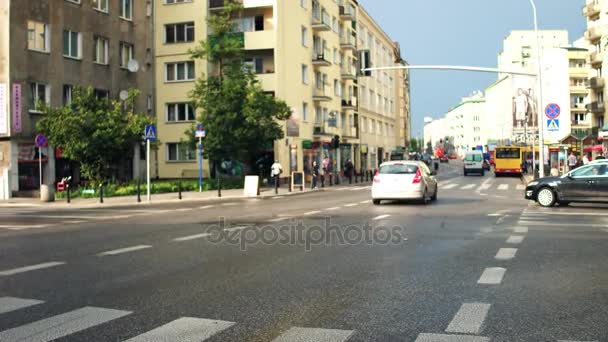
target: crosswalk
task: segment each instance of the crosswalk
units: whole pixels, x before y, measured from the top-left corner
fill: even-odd
[[[478,192],[483,191],[487,192],[496,191],[504,192],[505,191],[521,191],[525,190],[525,185],[521,184],[509,184],[505,183],[499,184],[491,184],[486,183],[480,184],[467,184],[447,182],[439,183],[439,190],[453,190],[472,191],[476,191]]]

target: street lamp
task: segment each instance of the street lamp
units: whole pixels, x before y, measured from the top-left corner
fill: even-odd
[[[536,54],[538,71],[537,72],[537,77],[539,96],[537,106],[538,107],[537,112],[538,118],[537,122],[539,135],[539,177],[544,177],[544,144],[543,119],[543,109],[542,107],[543,103],[542,80],[541,54],[540,41],[538,30],[537,8],[534,0],[529,0],[531,7],[532,5],[534,24],[534,29],[536,37],[537,52]],[[535,154],[533,150],[533,158],[535,158]],[[534,166],[534,160],[533,163]]]

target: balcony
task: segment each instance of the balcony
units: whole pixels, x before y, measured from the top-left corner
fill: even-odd
[[[320,14],[322,13],[315,13],[313,10],[312,25],[313,30],[318,31],[329,31],[332,29],[330,16],[326,13]]]
[[[252,31],[244,33],[244,50],[270,50],[276,48],[276,38],[274,30],[265,30],[263,31]]]
[[[341,105],[343,109],[348,110],[357,110],[358,106],[358,102],[356,97],[353,97],[349,99],[342,99],[341,101]]]
[[[260,8],[273,7],[273,0],[240,0],[244,8]],[[209,10],[213,11],[214,10],[219,10],[224,8],[226,0],[209,0]]]
[[[602,53],[598,52],[592,52],[589,57],[589,61],[593,68],[594,67],[595,68],[600,67],[603,62],[602,57]]]
[[[602,35],[602,31],[600,27],[598,26],[591,26],[593,27],[589,27],[585,33],[585,38],[592,43],[600,39]]]
[[[585,116],[585,120],[577,120],[576,115],[572,115],[572,118],[571,123],[574,129],[575,128],[591,128],[591,123],[590,116],[592,115],[587,115]]]
[[[340,19],[348,21],[355,21],[356,19],[356,12],[354,7],[350,4],[349,4],[345,6],[339,6]]]
[[[332,64],[330,60],[329,61],[328,56],[330,56],[329,51],[324,51],[326,52],[314,52],[312,58],[312,64],[316,66],[331,66]]]
[[[582,103],[571,103],[570,108],[572,113],[573,112],[586,112],[587,110],[587,105],[586,105]]]
[[[355,36],[349,33],[345,33],[343,37],[341,37],[340,41],[340,45],[341,49],[354,51],[357,49],[356,44],[356,40]]]
[[[347,138],[352,138],[357,139],[359,138],[358,131],[358,127],[353,126],[351,127],[344,127],[341,129],[341,133],[342,137]]]
[[[325,88],[320,89],[316,87],[315,86],[313,93],[313,101],[322,102],[327,102],[332,100],[332,96],[328,95]]]
[[[594,101],[586,107],[593,113],[600,114],[600,113],[604,113],[605,109],[605,106],[603,102]]]
[[[587,17],[591,18],[595,17],[600,14],[601,9],[599,4],[591,3],[589,3],[583,7],[583,15]]]
[[[356,80],[357,78],[356,68],[353,66],[349,67],[345,66],[346,67],[342,67],[341,71],[341,75],[342,79],[351,80]]]
[[[335,135],[337,132],[337,123],[336,119],[328,119],[327,121],[321,122],[317,122],[314,124],[313,133],[315,135]]]
[[[259,81],[261,85],[263,90],[268,92],[272,91],[276,92],[276,77],[275,73],[266,73],[262,74],[256,74],[256,77],[258,81]]]
[[[600,89],[604,88],[605,82],[603,78],[597,77],[592,77],[589,82],[589,87],[592,89]]]

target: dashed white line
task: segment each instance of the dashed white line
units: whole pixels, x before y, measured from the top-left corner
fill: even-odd
[[[205,209],[209,209],[215,207],[214,205],[205,205],[207,206],[202,206],[198,208],[203,210]]]
[[[228,228],[224,229],[224,231],[229,232],[238,231],[243,230],[249,228],[246,226],[237,226],[239,227]]]
[[[274,223],[284,221],[289,219],[292,217],[281,217],[273,219],[266,221],[269,222]]]
[[[340,207],[334,207],[325,209],[327,211],[335,211],[340,209]]]
[[[495,257],[496,260],[509,260],[514,258],[518,249],[514,248],[500,248]]]
[[[236,203],[225,203],[223,204],[222,205],[222,206],[226,206],[226,207],[230,206],[234,206],[238,204]]]
[[[485,269],[477,283],[484,285],[497,285],[501,283],[503,279],[506,269],[498,267],[491,268],[487,268]]]
[[[177,242],[189,241],[193,240],[207,237],[213,235],[209,233],[200,233],[202,234],[198,234],[187,236],[181,237],[173,239],[172,241]]]
[[[346,207],[354,207],[359,205],[359,203],[352,203],[344,205]]]
[[[377,216],[372,219],[373,221],[382,220],[382,219],[390,217],[392,215],[385,214],[387,215],[381,215]]]
[[[367,200],[359,202],[361,204],[367,204],[373,202],[370,200]]]
[[[445,190],[449,190],[454,188],[458,186],[458,184],[447,184],[449,185],[442,186],[441,189]]]
[[[460,188],[462,190],[468,190],[472,189],[477,185],[473,184],[468,184],[470,185],[466,185]]]
[[[448,326],[445,332],[454,333],[458,333],[479,334],[481,330],[491,305],[482,303],[464,303]]]
[[[45,224],[41,224],[43,225],[20,225],[22,226],[16,225],[0,225],[0,229],[17,230],[37,229],[49,227],[51,225]]]
[[[523,234],[528,233],[528,227],[516,226],[518,227],[514,227],[514,232],[519,234]]]
[[[127,253],[141,250],[151,248],[153,247],[149,245],[139,245],[137,246],[127,247],[125,248],[107,251],[96,254],[99,256],[109,256]]]
[[[419,334],[415,342],[489,342],[490,338],[478,336],[464,335],[458,335],[436,334],[432,334],[422,333],[424,334]]]
[[[523,242],[524,238],[524,236],[516,235],[511,235],[506,241],[506,243],[513,244],[519,244]]]
[[[18,268],[8,270],[0,271],[0,276],[8,276],[26,272],[49,268],[58,266],[63,265],[66,263],[64,262],[52,261],[54,262],[48,262],[34,265],[26,266]]]
[[[179,212],[185,212],[193,210],[192,208],[180,208],[182,209],[177,209],[174,211]]]
[[[318,214],[322,212],[320,211],[309,211],[311,212],[307,212],[302,215],[307,216]]]
[[[504,191],[509,189],[509,185],[507,184],[502,184],[498,186],[498,190]]]

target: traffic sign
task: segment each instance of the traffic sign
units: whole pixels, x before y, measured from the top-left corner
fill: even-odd
[[[206,131],[202,123],[197,123],[195,134],[195,138],[203,138],[203,140],[206,136]]]
[[[551,103],[547,105],[545,109],[545,115],[550,119],[557,119],[561,113],[561,109],[559,105],[554,103]]]
[[[144,139],[148,141],[155,141],[157,138],[156,130],[156,126],[154,125],[147,125],[146,124],[145,129]]]
[[[559,123],[559,119],[551,119],[547,120],[547,130],[552,132],[559,131],[560,129]]]
[[[35,138],[35,142],[36,146],[40,148],[41,147],[45,147],[47,144],[47,138],[42,134],[37,134]]]

